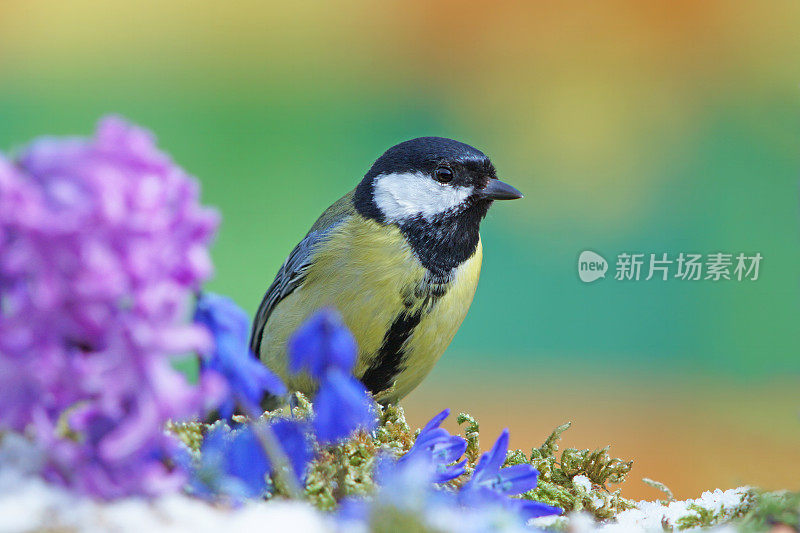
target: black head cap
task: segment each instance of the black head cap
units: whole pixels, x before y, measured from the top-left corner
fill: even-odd
[[[377,159],[365,177],[368,178],[387,173],[396,173],[420,171],[431,172],[438,166],[442,164],[467,165],[475,170],[494,176],[494,169],[488,157],[481,151],[467,144],[447,138],[437,137],[420,137],[400,143],[387,150],[381,157]]]

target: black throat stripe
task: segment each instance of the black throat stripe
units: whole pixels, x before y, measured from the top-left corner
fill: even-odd
[[[391,387],[397,375],[401,373],[405,352],[404,345],[420,322],[424,314],[430,312],[437,302],[446,292],[448,287],[447,282],[437,282],[431,280],[422,287],[415,288],[413,296],[405,295],[405,310],[398,314],[387,331],[377,355],[370,366],[361,377],[361,381],[370,392],[375,395]],[[415,311],[410,312],[417,297],[424,300]]]

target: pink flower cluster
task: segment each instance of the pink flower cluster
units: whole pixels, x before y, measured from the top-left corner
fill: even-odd
[[[188,383],[171,365],[173,358],[209,348],[209,331],[191,321],[194,294],[213,272],[208,250],[218,223],[217,213],[200,205],[198,183],[155,146],[153,135],[114,116],[101,121],[93,138],[42,138],[23,148],[13,160],[0,155],[0,429],[27,431],[45,448],[48,461],[45,477],[93,495],[109,498],[130,494],[154,494],[181,482],[164,464],[173,441],[163,433],[164,422],[203,412],[208,391]]]

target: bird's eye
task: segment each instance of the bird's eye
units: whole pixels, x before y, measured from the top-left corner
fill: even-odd
[[[441,166],[437,167],[434,173],[434,178],[441,183],[447,183],[453,180],[453,173],[451,169],[447,167]]]

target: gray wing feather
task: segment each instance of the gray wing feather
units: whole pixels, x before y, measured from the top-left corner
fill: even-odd
[[[328,237],[331,232],[349,216],[355,212],[352,200],[353,196],[353,190],[332,205],[322,214],[302,241],[294,248],[285,261],[266,293],[260,305],[254,320],[250,341],[250,348],[259,357],[263,332],[270,315],[278,304],[282,300],[303,284],[310,266],[313,262],[316,247]]]
[[[268,288],[256,314],[251,334],[250,345],[252,352],[259,356],[261,340],[263,336],[263,330],[270,315],[278,303],[290,294],[304,282],[308,269],[313,261],[313,252],[316,245],[325,238],[333,226],[322,230],[311,231],[292,251],[283,264],[269,288]]]

